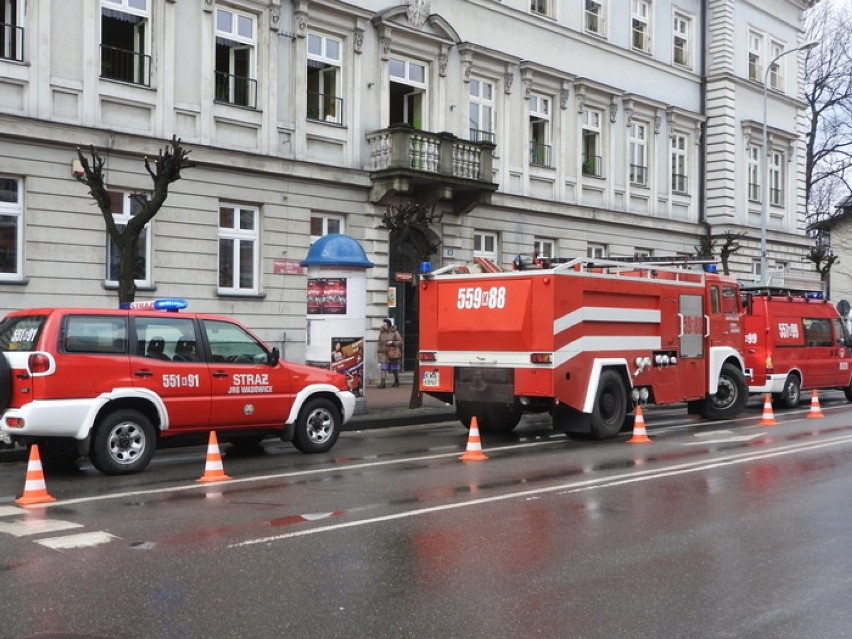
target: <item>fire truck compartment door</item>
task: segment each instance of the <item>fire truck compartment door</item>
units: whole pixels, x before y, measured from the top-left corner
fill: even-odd
[[[704,356],[705,317],[703,311],[703,297],[699,295],[684,295],[679,296],[679,316],[680,321],[679,348],[681,358],[700,358]]]

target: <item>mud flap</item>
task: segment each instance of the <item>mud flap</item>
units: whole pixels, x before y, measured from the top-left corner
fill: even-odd
[[[554,429],[560,430],[566,433],[587,434],[591,434],[591,414],[584,413],[565,404],[559,404],[552,409],[552,419]]]

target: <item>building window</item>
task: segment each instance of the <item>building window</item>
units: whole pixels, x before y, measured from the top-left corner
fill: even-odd
[[[342,113],[343,101],[341,96],[341,58],[342,44],[340,40],[309,32],[307,39],[307,119],[327,122],[343,125]]]
[[[605,31],[605,0],[585,0],[585,9],[584,7],[585,17],[584,24],[586,32],[598,35],[604,35]]]
[[[650,9],[650,0],[632,0],[632,49],[646,53],[650,52],[650,18],[651,14]]]
[[[469,130],[470,140],[474,142],[482,142],[495,143],[495,137],[493,129],[494,109],[494,85],[487,81],[471,78],[469,85]]]
[[[688,169],[687,154],[688,138],[685,134],[676,133],[671,136],[671,188],[674,193],[684,194],[688,194]]]
[[[673,61],[675,65],[690,68],[692,67],[691,56],[691,19],[679,14],[675,14],[673,20]]]
[[[650,259],[653,255],[653,250],[648,248],[638,248],[638,247],[634,249],[634,258],[638,260],[646,261]]]
[[[310,242],[312,244],[325,235],[334,234],[340,234],[344,233],[344,219],[342,216],[316,213],[311,215],[310,222]]]
[[[0,281],[9,281],[20,280],[23,276],[23,183],[21,179],[0,175]]]
[[[760,156],[760,148],[756,146],[749,146],[747,150],[748,176],[748,199],[753,202],[761,202]]]
[[[498,237],[496,233],[481,231],[474,231],[474,257],[483,257],[497,263],[498,259]]]
[[[784,154],[776,151],[772,151],[770,156],[769,175],[769,203],[774,206],[784,206],[784,200],[783,193],[784,189],[784,174],[783,170],[784,164]]]
[[[116,227],[123,233],[131,219],[141,210],[145,196],[126,192],[109,191],[110,207]],[[149,222],[142,230],[138,237],[137,251],[134,263],[134,280],[137,287],[152,287],[151,264],[151,228]],[[106,285],[111,286],[117,286],[119,282],[121,254],[112,237],[107,233],[107,242]]]
[[[390,124],[407,123],[416,129],[423,130],[426,122],[426,115],[427,69],[425,65],[417,62],[395,58],[390,58],[389,63],[390,89]]]
[[[550,99],[540,95],[532,94],[529,99],[530,165],[550,167],[552,148],[550,144]]]
[[[584,110],[582,118],[582,135],[581,139],[582,149],[582,174],[585,175],[598,177],[602,176],[601,137],[601,112],[590,110]]]
[[[554,0],[530,0],[530,12],[549,17],[554,17],[553,8]]]
[[[149,9],[148,0],[101,0],[101,77],[150,87],[151,56],[147,54],[150,50]]]
[[[587,244],[587,258],[598,259],[606,258],[607,254],[607,249],[606,245],[602,244],[592,243]]]
[[[23,18],[24,0],[0,0],[0,59],[23,61],[24,37]]]
[[[216,8],[215,92],[216,101],[253,108],[257,106],[257,81],[255,77],[255,61],[256,39],[255,18],[250,15],[226,9]]]
[[[783,85],[783,78],[779,61],[777,57],[781,55],[784,50],[784,45],[776,42],[770,42],[770,58],[776,61],[769,67],[768,74],[768,86],[773,89],[780,91]]]
[[[762,35],[754,32],[749,32],[748,71],[748,79],[755,81],[762,81],[762,57],[763,39]]]
[[[629,142],[629,157],[630,161],[629,174],[631,184],[641,186],[648,186],[648,170],[647,159],[648,155],[647,144],[647,132],[648,128],[646,124],[633,122],[630,127]]]
[[[219,228],[218,235],[219,253],[218,257],[219,269],[219,278],[218,285],[220,293],[229,293],[254,294],[258,293],[258,271],[259,213],[258,208],[224,203],[219,206]]]
[[[546,258],[550,259],[555,257],[555,240],[542,238],[534,238],[534,256],[537,258]]]

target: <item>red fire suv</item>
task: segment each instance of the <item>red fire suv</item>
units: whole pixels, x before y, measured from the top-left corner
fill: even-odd
[[[226,317],[169,311],[186,305],[182,300],[161,300],[141,309],[123,310],[47,308],[11,312],[0,323],[0,438],[7,443],[39,443],[44,457],[64,460],[86,454],[101,473],[115,475],[139,472],[148,465],[159,439],[216,430],[221,438],[239,445],[255,445],[268,435],[275,434],[305,453],[326,452],[336,443],[341,427],[354,414],[355,398],[342,375],[330,371],[282,361],[277,348],[270,348],[239,323]]]
[[[819,389],[842,389],[848,400],[852,401],[852,341],[836,308],[819,294],[776,289],[758,288],[745,291],[744,304],[746,311],[743,317],[746,367],[750,371],[749,390],[753,393],[771,393],[779,405],[792,408],[799,404],[801,392]]]

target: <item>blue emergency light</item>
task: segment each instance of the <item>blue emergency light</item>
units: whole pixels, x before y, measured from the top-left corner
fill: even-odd
[[[424,261],[420,263],[419,267],[422,274],[430,273],[432,269],[431,264],[432,263],[428,261]]]

